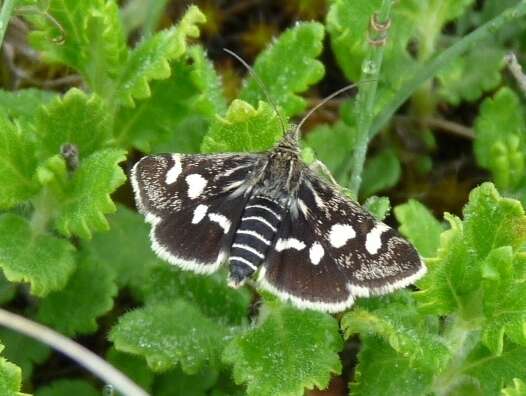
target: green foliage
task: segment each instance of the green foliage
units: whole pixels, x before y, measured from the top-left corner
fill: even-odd
[[[19,0],[16,12],[29,23],[15,23],[4,43],[6,64],[1,83],[14,91],[0,90],[0,304],[59,331],[82,342],[154,395],[302,395],[314,388],[326,389],[333,375],[348,383],[352,395],[521,395],[526,384],[526,216],[517,198],[526,204],[525,129],[523,99],[511,77],[503,87],[503,56],[510,48],[526,50],[525,2],[505,1],[441,0],[331,0],[324,20],[316,1],[286,4],[276,26],[287,20],[314,19],[319,21],[299,22],[279,34],[254,58],[253,68],[266,87],[261,89],[253,74],[247,74],[238,93],[231,65],[240,66],[215,47],[220,42],[249,57],[256,52],[248,43],[273,28],[263,23],[248,34],[216,31],[233,25],[223,17],[239,13],[235,29],[245,29],[244,13],[258,12],[264,22],[268,7],[249,4],[225,11],[211,1],[203,9],[172,7],[168,1],[65,0]],[[428,273],[415,287],[384,296],[358,299],[352,309],[336,318],[319,312],[298,310],[247,287],[235,290],[227,286],[225,270],[206,276],[184,272],[159,260],[150,248],[149,227],[134,209],[126,177],[134,162],[145,153],[263,152],[277,143],[292,119],[343,85],[337,66],[349,81],[358,82],[358,96],[351,90],[350,99],[333,98],[304,125],[302,158],[310,165],[321,159],[348,195],[367,198],[363,206],[380,220],[395,224],[389,213],[392,200],[400,231],[425,259]],[[35,395],[97,395],[102,392],[91,377],[72,378],[65,359],[50,358],[50,348],[17,333],[2,329],[0,339],[6,348],[0,361],[0,394],[12,396],[54,378],[50,384],[36,389]],[[466,197],[463,189],[480,182],[481,174],[470,163],[472,147],[478,165],[488,171],[495,184],[483,183]],[[369,41],[382,35],[370,20],[374,13],[377,24],[390,19],[385,45]],[[457,213],[466,201],[462,217],[445,213],[447,226],[433,216],[446,210]],[[18,37],[21,26],[27,27],[34,52]],[[197,42],[205,12],[209,20],[204,42]],[[381,129],[372,154],[366,155],[368,142]],[[471,145],[469,125],[458,125],[474,118],[475,139]],[[295,8],[314,12],[303,19],[293,14]],[[264,90],[278,107],[278,116]],[[78,154],[63,152],[66,144]],[[68,377],[56,380],[56,371]],[[385,115],[397,114],[391,123]]]
[[[313,84],[319,81],[324,75],[324,65],[315,59],[322,52],[322,43],[324,36],[324,26],[315,22],[308,23],[299,23],[294,27],[285,31],[275,42],[259,55],[254,65],[254,72],[259,76],[270,96],[283,110],[286,116],[293,116],[304,111],[306,104],[305,100],[297,94],[306,91]],[[254,105],[258,104],[258,100],[267,100],[263,94],[262,89],[254,77],[250,76],[240,94],[240,98]]]
[[[328,315],[310,311],[301,312],[287,306],[275,305],[277,303],[269,303],[260,323],[255,327],[235,337],[224,351],[223,359],[234,366],[234,378],[237,383],[246,383],[248,395],[303,395],[304,388],[311,389],[315,386],[321,389],[327,387],[332,373],[341,373],[341,364],[337,354],[343,348],[336,321]]]

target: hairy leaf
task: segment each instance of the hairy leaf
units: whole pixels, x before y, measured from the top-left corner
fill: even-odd
[[[112,348],[110,348],[106,356],[108,362],[118,369],[140,386],[145,390],[150,391],[154,380],[154,374],[148,367],[143,359],[137,356],[124,353],[122,353]]]
[[[22,380],[21,375],[21,369],[14,364],[9,362],[1,356],[0,359],[0,394],[4,395],[13,396],[23,396],[23,394],[19,392],[21,388],[21,384]],[[0,343],[0,352],[5,348]]]
[[[324,36],[324,26],[316,22],[303,22],[285,31],[282,35],[257,57],[254,66],[254,71],[259,77],[265,86],[269,95],[284,112],[288,116],[292,116],[304,111],[306,104],[305,100],[296,94],[306,91],[312,85],[320,80],[324,74],[324,67],[322,63],[315,59],[322,51],[322,43]],[[266,100],[263,90],[254,78],[250,76],[241,92],[239,97],[255,106],[261,100]]]
[[[74,234],[86,239],[92,238],[92,231],[108,230],[109,226],[104,215],[115,211],[116,207],[109,195],[125,181],[126,177],[118,164],[125,159],[124,151],[113,149],[98,150],[81,162],[79,167],[74,174],[63,193],[63,205],[56,221],[56,226],[61,233],[68,237]]]
[[[38,115],[37,128],[40,143],[38,147],[43,159],[60,153],[62,144],[73,144],[77,147],[80,158],[85,158],[97,150],[107,146],[111,138],[111,123],[110,114],[101,98],[95,95],[87,95],[78,89],[74,88],[67,92],[63,98],[58,98],[46,106],[42,107]]]
[[[80,261],[76,269],[65,288],[57,292],[51,293],[42,300],[37,315],[38,320],[54,328],[65,335],[88,334],[96,331],[98,327],[96,319],[110,310],[113,306],[113,298],[117,293],[117,288],[114,282],[114,273],[108,266],[89,259],[85,259]]]
[[[208,369],[202,370],[196,374],[192,375],[189,375],[178,369],[167,372],[157,378],[155,389],[155,396],[162,396],[183,395],[188,396],[205,396],[210,395],[210,391],[215,392],[217,386],[215,386],[218,378],[218,373],[216,370]]]
[[[14,214],[2,214],[0,218],[0,264],[7,279],[12,282],[29,282],[31,286],[31,293],[38,296],[44,296],[52,291],[62,289],[75,268],[75,262],[73,254],[74,248],[68,241],[43,233],[33,231],[29,222],[23,218]]]
[[[218,365],[220,355],[229,334],[230,330],[207,317],[193,304],[180,299],[174,301],[152,304],[128,313],[120,317],[118,323],[113,328],[110,334],[110,338],[117,350],[143,356],[152,370],[160,372],[165,371],[180,364],[183,370],[189,374],[197,373],[201,368],[208,366],[214,367]]]
[[[504,189],[511,189],[517,186],[525,174],[525,163],[526,141],[524,137],[526,132],[526,127],[523,108],[519,101],[519,96],[506,87],[499,90],[495,96],[484,101],[480,108],[480,113],[475,122],[476,135],[474,144],[474,148],[477,161],[481,166],[491,171],[495,180],[497,187]]]
[[[526,383],[521,380],[517,378],[513,378],[513,382],[512,386],[511,384],[505,388],[503,388],[501,392],[501,396],[526,396]]]
[[[6,114],[0,108],[0,178],[2,181],[2,186],[0,189],[0,209],[10,208],[30,198],[37,192],[39,187],[34,176],[37,165],[37,161],[34,153],[35,147],[28,134],[27,131],[23,131],[16,125],[9,121]]]
[[[260,101],[257,110],[246,102],[239,100],[234,100],[231,104],[224,118],[219,116],[214,120],[208,133],[203,140],[202,149],[203,152],[242,152],[247,151],[252,152],[266,150],[270,149],[279,139],[282,134],[279,120],[275,112],[269,104]]]
[[[287,305],[281,306],[268,306],[269,310],[263,317],[263,321],[254,328],[241,335],[236,336],[227,347],[223,355],[223,360],[234,366],[233,376],[237,384],[247,384],[247,394],[252,396],[259,395],[304,395],[304,388],[311,389],[315,386],[320,389],[327,388],[332,373],[341,373],[341,364],[338,354],[342,347],[342,342],[335,319],[323,313],[311,311],[299,311]]]
[[[364,203],[364,208],[368,211],[375,216],[376,219],[383,221],[387,216],[391,210],[391,206],[389,198],[385,197],[371,196]]]
[[[14,91],[5,91],[0,89],[0,108],[2,112],[8,115],[9,119],[14,120],[20,124],[22,130],[27,131],[31,130],[34,125],[37,113],[35,110],[48,103],[56,97],[56,93],[32,88],[22,89]]]
[[[157,33],[139,43],[137,47],[132,50],[117,79],[116,88],[116,95],[121,103],[130,107],[134,106],[134,99],[141,99],[151,97],[151,92],[149,85],[150,81],[169,78],[171,73],[169,62],[181,57],[187,49],[186,38],[199,37],[199,30],[197,25],[205,21],[205,17],[196,6],[190,6],[178,25],[166,30]]]
[[[378,192],[392,187],[398,183],[401,175],[401,169],[400,162],[395,152],[389,148],[384,150],[366,161],[362,177],[363,181],[362,180],[361,194],[366,197],[374,194]]]
[[[397,219],[400,223],[400,232],[414,244],[420,254],[425,257],[430,257],[434,256],[438,248],[440,241],[440,235],[443,230],[441,223],[436,219],[427,207],[415,200],[411,199],[406,203],[395,207],[394,212]]]

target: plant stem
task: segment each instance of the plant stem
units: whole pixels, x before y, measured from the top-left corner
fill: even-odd
[[[16,0],[4,0],[0,12],[0,47],[1,47],[8,24],[14,7],[16,2]]]
[[[376,94],[379,74],[383,60],[384,48],[384,43],[377,42],[385,39],[386,30],[382,31],[370,28],[369,45],[368,53],[362,63],[362,70],[360,80],[362,82],[368,81],[368,83],[361,85],[356,101],[355,109],[357,137],[351,163],[350,163],[352,171],[349,186],[351,194],[357,199],[362,178],[362,173],[366,156],[370,133],[369,132],[373,119],[373,110]],[[379,11],[372,17],[376,19],[378,25],[388,27],[393,0],[383,0]]]
[[[496,17],[463,38],[423,66],[415,73],[413,78],[404,84],[397,93],[374,120],[370,132],[370,137],[375,136],[379,131],[388,121],[394,113],[423,83],[436,75],[442,68],[450,63],[476,44],[494,34],[501,28],[526,15],[526,0],[522,0],[519,4],[506,10]]]
[[[104,381],[112,385],[121,393],[128,396],[148,396],[148,394],[120,372],[101,358],[81,345],[62,335],[44,326],[20,316],[12,313],[0,308],[0,324],[11,329],[47,344],[71,358],[100,378]]]

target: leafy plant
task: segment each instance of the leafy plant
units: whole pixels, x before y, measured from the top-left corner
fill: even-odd
[[[0,107],[0,303],[7,309],[75,338],[97,353],[153,395],[299,395],[349,382],[339,394],[366,395],[524,395],[526,376],[526,217],[522,206],[526,201],[524,91],[504,72],[504,52],[526,47],[526,5],[525,1],[419,0],[330,0],[324,20],[282,24],[283,31],[257,56],[240,89],[230,85],[228,64],[210,61],[219,57],[212,28],[228,29],[227,18],[244,11],[234,7],[223,11],[212,2],[183,9],[168,1],[114,0],[5,0],[0,11],[0,41],[10,20],[14,32],[22,26],[28,35],[7,34],[4,39],[7,63],[1,67]],[[429,269],[417,286],[386,296],[358,300],[354,308],[340,316],[299,310],[258,290],[228,288],[222,271],[207,277],[181,271],[157,259],[149,246],[148,227],[134,209],[125,175],[140,155],[152,152],[251,152],[268,150],[282,137],[282,126],[318,102],[321,90],[337,91],[345,80],[358,82],[358,93],[345,100],[332,99],[318,115],[329,114],[333,122],[321,122],[313,116],[304,129],[302,156],[310,162],[320,158],[349,195],[359,199],[376,217],[392,224],[396,217],[400,232],[414,244]],[[77,370],[73,372],[44,345],[12,330],[1,330],[0,395],[99,395],[102,385]],[[301,1],[283,8],[284,19],[295,10],[303,15],[321,15],[318,1]],[[247,5],[258,14],[270,16],[264,5]],[[207,15],[210,21],[204,38],[198,39]],[[238,92],[229,104],[224,92]],[[22,60],[36,52],[39,59]]]

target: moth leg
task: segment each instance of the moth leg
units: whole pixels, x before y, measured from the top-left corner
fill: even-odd
[[[316,160],[311,164],[310,163],[309,168],[314,172],[321,175],[326,177],[332,184],[341,188],[337,181],[335,180],[327,166],[321,161],[320,160]]]

